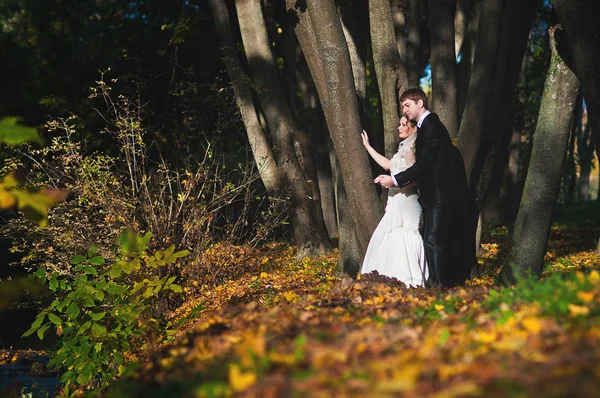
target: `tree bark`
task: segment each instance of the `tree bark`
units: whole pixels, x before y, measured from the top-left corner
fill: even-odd
[[[595,141],[600,143],[600,69],[597,65],[600,65],[600,34],[598,34],[598,24],[600,20],[600,1],[594,0],[551,0],[550,2],[558,17],[564,32],[564,43],[559,43],[558,50],[567,64],[571,67],[580,82],[588,111],[590,124]]]
[[[399,54],[402,61],[407,66],[407,34],[405,12],[405,0],[391,0],[394,29],[396,38],[396,42]]]
[[[406,0],[406,11],[407,47],[407,59],[406,63],[407,67],[408,85],[409,87],[414,88],[419,87],[420,73],[420,57],[421,45],[420,22],[420,17],[419,0]]]
[[[361,254],[365,251],[372,233],[380,219],[382,212],[372,180],[372,176],[367,156],[360,139],[361,128],[353,76],[350,67],[350,58],[337,12],[333,0],[307,0],[308,10],[323,63],[327,92],[327,105],[324,109],[327,123],[339,161],[344,183],[348,197],[350,212],[354,221],[358,240],[361,247]]]
[[[429,0],[428,11],[429,15],[431,74],[432,72],[432,108],[438,115],[446,127],[452,140],[456,138],[458,131],[456,63],[454,19],[456,8],[456,0]]]
[[[479,156],[485,130],[485,123],[490,107],[495,84],[498,47],[504,1],[498,0],[483,0],[478,32],[477,45],[475,51],[474,61],[465,110],[460,127],[457,145],[463,157],[470,190],[473,191],[478,181],[479,172],[484,159]]]
[[[266,136],[259,122],[249,86],[244,79],[245,74],[242,70],[242,64],[236,50],[231,28],[229,13],[224,0],[211,0],[211,7],[219,41],[228,73],[233,87],[237,104],[245,127],[252,152],[262,181],[269,196],[274,197],[280,193],[281,187],[281,180],[276,162]]]
[[[560,183],[579,84],[575,75],[562,60],[556,49],[555,40],[556,26],[549,29],[551,44],[551,60],[546,80],[534,138],[533,148],[524,190],[511,242],[511,247],[506,264],[501,271],[500,278],[503,283],[510,284],[529,273],[539,277],[541,273],[553,215],[559,194]]]
[[[480,0],[473,0],[465,3],[465,14],[467,17],[465,36],[461,44],[460,53],[460,60],[457,66],[457,101],[458,123],[460,125],[464,111],[470,82],[471,72],[477,39],[481,2]]]
[[[381,100],[381,107],[383,123],[385,157],[391,158],[397,150],[397,142],[399,119],[398,93],[404,92],[408,87],[407,75],[399,55],[396,44],[391,9],[389,0],[369,0],[369,20],[374,67]]]
[[[299,136],[304,133],[294,115],[279,81],[279,73],[270,48],[259,0],[237,0],[236,4],[241,34],[252,77],[274,142],[277,147],[277,156],[286,188],[290,191],[293,208],[292,222],[297,249],[297,255],[299,259],[325,252],[331,249],[319,203],[312,199],[313,191],[303,174],[300,164],[296,156],[293,141],[295,135]]]
[[[521,67],[535,10],[538,0],[506,0],[503,13],[498,49],[494,87],[491,102],[481,143],[477,157],[484,160],[477,190],[477,201],[482,202],[487,195],[491,184],[501,178],[506,162],[507,147],[509,143],[513,125],[513,101],[519,77]]]

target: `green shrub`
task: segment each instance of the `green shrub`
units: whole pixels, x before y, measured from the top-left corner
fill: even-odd
[[[64,384],[63,394],[68,395],[82,387],[86,389],[101,389],[106,387],[110,381],[134,369],[137,357],[149,344],[163,341],[170,333],[167,322],[156,314],[155,307],[160,296],[183,292],[182,288],[174,282],[175,276],[161,276],[160,268],[176,264],[179,259],[190,254],[185,250],[176,252],[173,245],[163,250],[149,252],[148,247],[152,234],[148,233],[142,237],[127,231],[121,235],[119,252],[114,261],[109,262],[98,254],[98,246],[92,245],[85,256],[78,255],[72,258],[73,278],[62,276],[57,272],[47,273],[42,267],[33,275],[46,283],[56,297],[49,306],[40,312],[25,336],[35,333],[42,339],[50,328],[55,328],[60,338],[58,349],[52,354],[49,366],[63,371],[60,381]]]

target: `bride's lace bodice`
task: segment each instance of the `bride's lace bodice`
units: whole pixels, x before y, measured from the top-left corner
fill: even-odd
[[[391,175],[397,174],[405,170],[411,166],[415,163],[415,142],[417,133],[413,133],[413,134],[401,142],[399,146],[398,150],[394,156],[390,160],[390,169]]]

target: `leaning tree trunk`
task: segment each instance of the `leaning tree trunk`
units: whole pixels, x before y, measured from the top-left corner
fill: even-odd
[[[228,73],[233,87],[237,104],[248,136],[248,140],[262,181],[270,197],[278,196],[281,189],[281,181],[278,168],[275,159],[263,130],[259,122],[252,98],[250,87],[244,78],[240,59],[237,52],[231,30],[229,13],[224,0],[211,0],[211,7],[219,41]]]
[[[449,132],[451,139],[455,140],[458,130],[456,63],[454,18],[456,9],[456,0],[429,0],[428,10],[429,14],[429,26],[431,47],[430,51],[432,82],[432,110],[437,113]]]
[[[577,145],[580,164],[580,171],[578,183],[578,193],[577,197],[578,202],[588,201],[590,197],[590,177],[592,166],[592,162],[594,158],[594,143],[591,136],[589,120],[588,118],[588,122],[584,128],[582,128],[582,132],[578,139]]]
[[[322,253],[331,249],[321,210],[320,204],[311,198],[312,191],[310,186],[303,174],[300,164],[296,156],[293,142],[294,136],[304,134],[289,105],[279,81],[279,73],[270,48],[260,4],[260,0],[237,0],[236,4],[241,34],[252,77],[270,130],[277,149],[278,162],[282,171],[285,186],[290,191],[293,207],[292,222],[297,249],[297,257],[301,258]]]
[[[391,9],[389,0],[369,0],[369,21],[374,68],[381,100],[381,107],[383,124],[385,156],[390,159],[397,150],[397,142],[399,119],[398,93],[404,92],[408,87],[407,75],[397,50]]]
[[[506,263],[501,272],[500,279],[505,284],[510,284],[529,273],[539,277],[541,273],[553,215],[556,205],[560,188],[560,183],[579,84],[575,75],[565,64],[556,50],[555,40],[556,26],[549,29],[551,49],[551,60],[547,75],[538,118],[530,163],[522,198],[511,242],[511,247]]]
[[[362,253],[366,250],[370,237],[380,219],[382,211],[373,183],[368,158],[360,139],[361,128],[352,72],[350,65],[350,58],[339,18],[333,0],[307,0],[307,6],[321,56],[327,91],[326,105],[324,109],[327,123],[338,158],[349,203],[349,207],[355,226]]]
[[[338,271],[354,275],[360,267],[366,248],[358,239],[357,230],[350,207],[337,155],[332,147],[330,151],[330,160],[334,182],[339,233],[339,246],[340,250],[338,266]],[[325,78],[325,72],[317,44],[315,33],[312,26],[311,18],[307,11],[298,7],[295,0],[287,0],[288,14],[293,15],[296,22],[294,28],[315,84],[325,115],[328,115],[328,91]],[[358,96],[362,93],[364,101],[364,65],[361,60],[361,34],[350,27],[344,33],[352,39],[354,52],[353,62],[358,63],[353,67],[359,71],[363,70],[363,75],[355,73],[355,81]]]

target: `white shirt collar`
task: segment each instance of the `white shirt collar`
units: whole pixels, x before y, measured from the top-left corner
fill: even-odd
[[[417,123],[417,127],[420,128],[424,120],[431,112],[428,110],[426,110],[421,116],[418,121]]]

